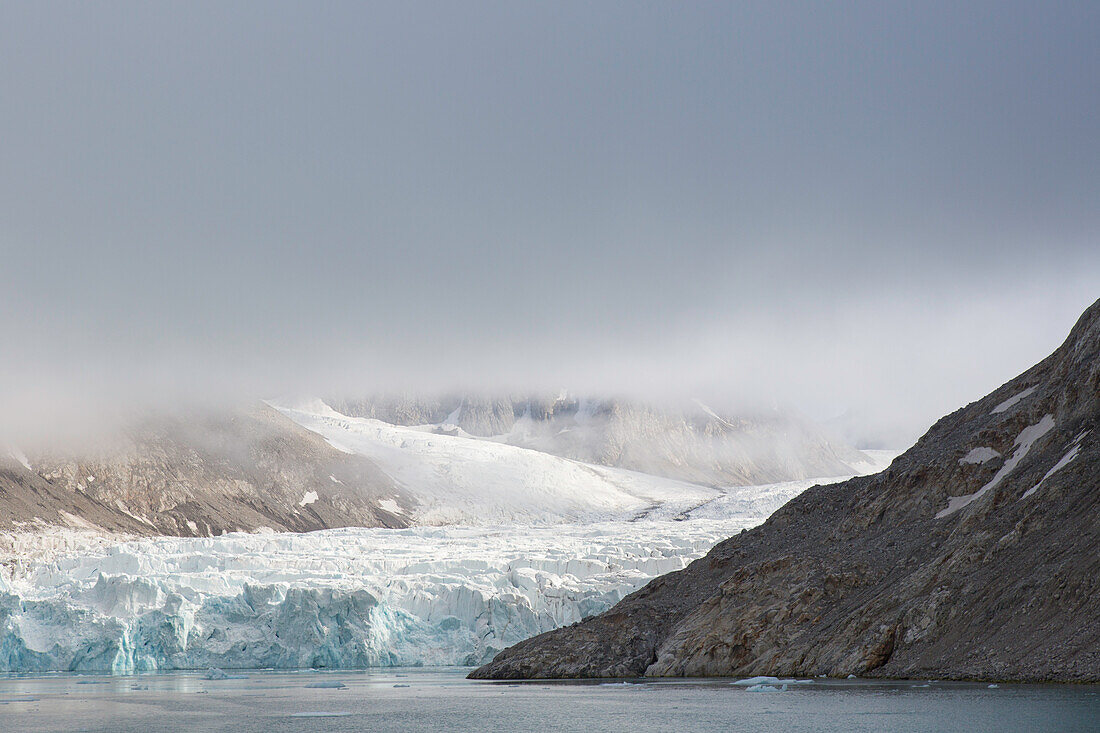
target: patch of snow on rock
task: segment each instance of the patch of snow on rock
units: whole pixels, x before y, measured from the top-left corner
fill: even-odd
[[[1036,492],[1045,481],[1056,472],[1063,468],[1076,458],[1080,448],[1079,441],[1083,438],[1086,433],[1082,433],[1072,444],[1071,448],[1042,478],[1037,484],[1026,491],[1019,499],[1022,500],[1027,498]]]
[[[960,465],[975,464],[983,464],[1001,456],[1000,452],[988,447],[979,447],[971,450],[964,457],[959,460]]]
[[[1016,394],[999,404],[992,410],[991,414],[998,414],[1003,413],[1030,395],[1035,391],[1036,387],[1032,386]]]
[[[377,502],[380,508],[392,514],[400,514],[404,513],[403,508],[398,505],[397,502],[392,499],[384,499]]]
[[[1024,428],[1013,443],[1017,448],[1013,454],[1003,465],[990,481],[973,494],[950,498],[948,506],[935,515],[937,519],[945,517],[963,508],[978,499],[997,486],[1005,477],[1009,475],[1024,458],[1030,450],[1033,444],[1051,430],[1056,425],[1052,414],[1047,414],[1038,423]]]
[[[315,491],[309,491],[304,494],[302,499],[298,502],[300,507],[304,507],[317,501],[319,497]]]

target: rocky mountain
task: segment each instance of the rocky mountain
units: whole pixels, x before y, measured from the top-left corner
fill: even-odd
[[[25,454],[17,449],[0,450],[0,528],[31,527],[44,524],[94,528],[147,535],[201,536],[266,527],[289,532],[348,526],[406,526],[401,509],[411,504],[401,488],[367,459],[336,450],[321,437],[299,426],[262,403],[251,408],[213,413],[159,414],[132,422],[129,427],[80,450]]]
[[[592,464],[614,467],[710,486],[763,484],[811,477],[851,475],[867,457],[799,417],[776,410],[724,415],[699,402],[674,409],[627,400],[580,398],[564,393],[552,397],[536,396],[493,397],[473,395],[454,395],[435,398],[409,395],[384,395],[359,399],[337,399],[327,401],[340,413],[355,417],[373,418],[401,426],[430,425],[457,428],[465,433]]]
[[[1100,306],[1100,300],[1085,312],[1063,345],[1048,358],[985,397],[941,419],[884,472],[806,491],[771,516],[763,525],[726,540],[684,570],[659,577],[600,616],[518,643],[472,674],[477,678],[740,675],[913,677],[1080,681],[1100,681]]]
[[[619,402],[578,401],[563,397],[547,400],[397,398],[349,405],[374,417],[351,417],[317,400],[290,406],[275,402],[248,407],[149,413],[121,421],[125,428],[105,428],[95,442],[28,453],[0,445],[0,529],[54,524],[150,535],[205,536],[236,530],[306,531],[338,527],[531,521],[548,522],[651,515],[655,511],[687,510],[725,495],[705,485],[768,483],[814,475],[848,475],[867,470],[868,455],[832,443],[803,422],[783,417],[725,419],[701,405],[694,414],[669,413]]]

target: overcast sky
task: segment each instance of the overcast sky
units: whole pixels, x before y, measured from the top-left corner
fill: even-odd
[[[565,387],[655,395],[703,395],[718,401],[780,401],[820,418],[851,410],[875,433],[912,439],[940,415],[986,393],[1053,350],[1100,287],[1100,2],[967,3],[449,3],[3,3],[0,10],[0,393],[8,416],[97,396],[179,397],[462,387]]]

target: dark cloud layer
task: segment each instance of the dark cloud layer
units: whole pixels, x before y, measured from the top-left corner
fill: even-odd
[[[850,409],[874,432],[912,437],[940,413],[989,389],[1040,358],[1063,338],[1076,314],[1100,294],[1100,7],[1095,3],[747,3],[414,3],[6,4],[0,13],[0,391],[10,417],[82,400],[267,394],[272,392],[558,385],[791,403],[818,417]]]

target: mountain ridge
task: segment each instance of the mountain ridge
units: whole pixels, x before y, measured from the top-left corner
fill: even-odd
[[[763,525],[726,540],[682,571],[657,578],[600,616],[521,642],[470,675],[475,678],[809,675],[1081,681],[1100,681],[1100,497],[1100,441],[1100,304],[1099,300],[1085,311],[1064,343],[1053,354],[988,395],[944,417],[882,473],[807,490],[773,514]]]

